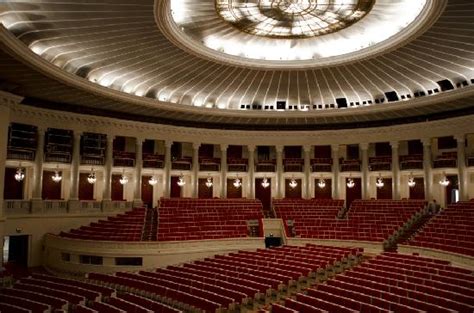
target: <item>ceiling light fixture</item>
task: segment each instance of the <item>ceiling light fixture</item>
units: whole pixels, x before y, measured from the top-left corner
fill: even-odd
[[[95,184],[97,180],[96,175],[96,174],[93,169],[92,167],[91,170],[91,171],[87,178],[88,183],[91,184]]]
[[[384,183],[383,179],[379,174],[379,176],[376,180],[376,187],[379,188],[379,189],[384,187]]]
[[[178,186],[183,187],[186,183],[184,179],[184,176],[181,174],[178,179],[177,184]]]
[[[20,182],[24,180],[25,176],[23,169],[22,170],[21,165],[20,163],[20,167],[16,169],[16,173],[15,173],[14,177],[16,181]]]
[[[324,189],[326,185],[326,183],[324,179],[322,178],[321,179],[320,178],[318,182],[318,186],[320,189]]]
[[[241,181],[238,177],[234,180],[233,185],[235,188],[239,188],[242,186],[242,182]]]
[[[290,188],[294,189],[294,187],[295,189],[298,185],[297,181],[293,178],[292,178],[289,184]]]
[[[449,179],[447,177],[443,171],[443,176],[439,182],[440,185],[444,187],[447,187],[450,183]]]
[[[123,173],[119,181],[121,185],[126,185],[129,181],[128,177],[124,174],[126,173]]]
[[[415,187],[416,183],[414,177],[410,175],[408,179],[408,186],[411,188]]]
[[[149,185],[154,186],[158,183],[158,179],[153,175],[153,177],[152,175],[148,181]]]
[[[261,186],[266,189],[267,188],[270,186],[270,183],[266,177],[264,177],[261,183]]]
[[[211,188],[213,186],[213,182],[211,177],[207,177],[205,184],[207,188]]]
[[[355,185],[355,183],[353,179],[349,177],[347,180],[346,184],[348,188],[353,188]]]
[[[55,174],[51,177],[53,181],[53,182],[57,183],[61,182],[62,178],[61,174],[60,174],[59,170],[55,170]]]

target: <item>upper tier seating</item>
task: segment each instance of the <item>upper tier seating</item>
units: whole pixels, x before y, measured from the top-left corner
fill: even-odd
[[[195,240],[224,238],[247,237],[248,233],[247,221],[263,219],[262,203],[258,200],[240,199],[193,199],[173,198],[171,199],[161,199],[159,209],[158,236],[158,241],[189,240]]]
[[[101,220],[92,223],[88,226],[82,226],[77,229],[73,229],[68,232],[61,232],[59,236],[84,240],[122,241],[141,241],[143,237],[143,232],[145,225],[152,222],[146,220],[147,210],[155,210],[153,209],[135,208],[135,209],[113,217],[108,217],[107,220]]]
[[[467,255],[474,256],[474,201],[466,201],[450,205],[444,210],[430,220],[415,236],[408,244],[413,246],[417,246],[442,250]]]
[[[304,238],[313,238],[347,240],[378,241],[382,241],[386,239],[406,223],[415,213],[420,212],[424,207],[426,203],[422,200],[357,200],[353,201],[345,219],[337,219],[337,208],[336,204],[338,200],[324,200],[327,201],[333,201],[333,206],[324,205],[316,200],[313,205],[295,205],[293,209],[283,206],[278,202],[275,208],[278,217],[282,217],[285,221],[293,220],[294,230],[297,236]],[[300,202],[304,203],[309,200],[300,200],[294,203]]]
[[[342,248],[313,245],[302,247],[285,246],[271,249],[260,249],[256,251],[242,251],[224,256],[220,255],[180,266],[170,266],[152,271],[141,271],[137,273],[129,273],[119,272],[114,275],[91,273],[87,277],[96,282],[111,286],[125,291],[132,290],[139,293],[159,297],[163,302],[172,303],[178,301],[185,305],[189,305],[207,312],[214,312],[219,309],[234,309],[243,304],[248,304],[273,294],[280,290],[286,290],[297,281],[320,273],[352,258],[359,258],[363,249],[355,248]]]
[[[449,262],[417,256],[392,253],[383,253],[325,282],[296,295],[296,299],[285,299],[285,308],[278,306],[272,306],[272,313],[297,311],[302,312],[402,312],[474,312],[474,291],[473,272],[471,271],[451,266]]]

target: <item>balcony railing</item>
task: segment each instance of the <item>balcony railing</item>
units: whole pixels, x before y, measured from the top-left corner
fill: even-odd
[[[228,167],[228,171],[231,172],[246,172],[248,167],[248,159],[228,159],[227,161]]]
[[[276,160],[274,159],[270,160],[259,160],[256,165],[256,172],[275,172],[276,170]]]
[[[31,202],[27,200],[5,200],[4,203],[5,210],[5,214],[6,216],[31,214]]]
[[[200,158],[199,161],[199,167],[200,171],[219,171],[220,169],[220,165],[221,159],[219,158]]]
[[[343,160],[341,163],[341,172],[352,171],[360,171],[361,169],[361,167],[360,160]]]
[[[391,169],[391,164],[392,158],[388,156],[386,157],[375,157],[369,158],[369,169],[372,171],[390,171]]]
[[[114,151],[113,157],[114,161],[114,166],[123,167],[133,167],[135,166],[136,154],[131,152]]]
[[[143,154],[143,167],[146,168],[164,168],[164,155],[147,154]]]
[[[191,170],[192,166],[192,158],[190,157],[183,157],[181,158],[177,158],[172,160],[172,169],[175,170]]]
[[[82,200],[84,201],[81,201],[81,210],[87,212],[100,212],[102,208],[102,204],[101,201],[93,201],[95,200],[86,201]]]
[[[332,158],[313,158],[315,159],[311,159],[310,163],[312,172],[331,172],[332,170]]]
[[[30,150],[12,147],[9,147],[7,151],[7,159],[15,160],[34,161],[35,157],[35,152],[34,150]]]
[[[303,171],[304,163],[304,159],[300,158],[287,158],[283,160],[283,165],[285,173],[286,172],[301,172]]]

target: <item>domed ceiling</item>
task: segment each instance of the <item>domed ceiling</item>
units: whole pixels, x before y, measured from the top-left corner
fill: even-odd
[[[431,114],[472,109],[474,94],[472,83],[474,63],[474,2],[459,0],[249,0],[154,0],[38,1],[3,1],[0,6],[2,56],[0,66],[0,81],[21,85],[22,95],[40,102],[58,103],[122,113],[132,116],[160,117],[166,123],[188,125],[190,121],[226,128],[279,129],[280,124],[289,129],[310,129],[323,124],[332,125],[377,122],[427,116]],[[454,89],[444,93],[438,82],[446,79],[454,85]],[[29,76],[22,75],[27,68]]]

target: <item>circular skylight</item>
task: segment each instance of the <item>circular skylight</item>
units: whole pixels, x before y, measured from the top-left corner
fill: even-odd
[[[216,0],[216,9],[219,15],[226,21],[235,27],[242,31],[253,35],[278,38],[299,38],[310,37],[332,33],[347,27],[358,21],[367,14],[370,10],[375,0],[349,0],[343,1],[321,0],[265,0],[257,1],[233,0]]]
[[[430,21],[430,13],[434,0],[240,0],[161,0],[164,4],[158,12],[157,21],[160,28],[173,42],[184,45],[190,51],[209,56],[214,60],[240,65],[275,68],[292,68],[304,66],[320,67],[342,63],[371,55],[397,45],[411,37],[424,25]],[[170,15],[166,15],[166,10],[170,10]]]

